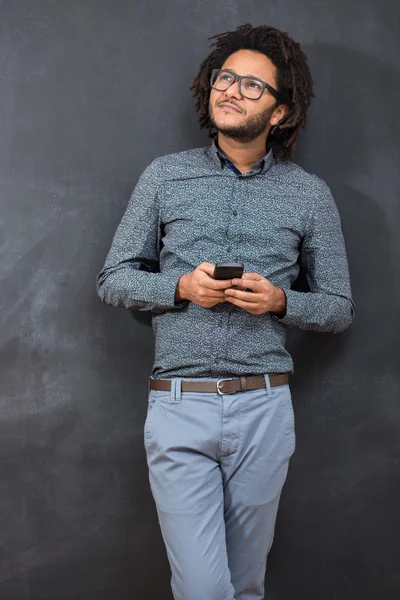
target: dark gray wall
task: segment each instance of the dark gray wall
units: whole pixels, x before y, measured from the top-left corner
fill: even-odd
[[[304,45],[315,81],[316,95],[295,161],[328,180],[341,212],[358,314],[351,329],[338,336],[291,331],[288,342],[297,366],[292,386],[296,418],[297,446],[282,497],[274,543],[269,559],[268,598],[286,600],[397,600],[400,596],[399,508],[400,390],[399,258],[400,254],[399,161],[399,4],[393,1],[293,0],[250,1],[180,0],[161,2],[110,0],[0,1],[1,393],[0,446],[0,489],[1,529],[0,598],[7,600],[118,600],[170,598],[168,565],[148,483],[142,429],[147,407],[147,380],[153,360],[153,336],[147,321],[102,304],[95,293],[95,280],[137,178],[153,157],[210,143],[199,130],[189,87],[202,58],[209,52],[207,37],[246,22],[278,26]]]

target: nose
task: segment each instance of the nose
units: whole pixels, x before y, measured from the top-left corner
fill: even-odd
[[[229,98],[235,98],[239,100],[243,98],[239,91],[239,83],[240,82],[236,81],[225,91],[225,95]]]

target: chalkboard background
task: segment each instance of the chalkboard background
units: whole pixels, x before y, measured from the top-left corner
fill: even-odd
[[[290,330],[289,347],[297,366],[292,388],[296,419],[297,445],[282,496],[267,578],[268,600],[397,600],[400,596],[399,504],[400,410],[399,284],[400,230],[399,107],[400,5],[393,1],[296,0],[244,1],[186,0],[159,2],[112,0],[4,0],[0,2],[0,239],[1,257],[0,552],[0,597],[5,600],[93,600],[170,599],[169,568],[149,487],[143,442],[143,427],[147,406],[147,379],[153,363],[153,335],[147,319],[101,304],[94,283],[138,176],[154,157],[210,143],[204,132],[200,132],[189,87],[201,61],[209,51],[207,37],[246,22],[278,26],[299,41],[308,55],[316,90],[306,132],[302,135],[295,161],[324,178],[331,187],[342,217],[357,311],[354,326],[339,336]]]

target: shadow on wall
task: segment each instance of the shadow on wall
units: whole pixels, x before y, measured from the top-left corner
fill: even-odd
[[[332,191],[341,215],[349,262],[353,293],[356,304],[356,320],[350,329],[339,336],[289,329],[288,348],[294,358],[296,370],[296,385],[302,387],[302,380],[307,380],[306,387],[310,390],[310,377],[320,377],[324,367],[334,363],[343,353],[354,353],[351,359],[354,368],[371,368],[374,364],[374,357],[392,353],[398,342],[395,332],[400,330],[393,292],[394,278],[391,250],[392,223],[387,220],[394,202],[394,178],[397,174],[398,157],[399,121],[393,118],[400,102],[397,72],[386,64],[369,55],[328,44],[303,45],[315,84],[316,95],[309,113],[306,131],[301,134],[295,162],[326,180]],[[190,116],[195,107],[190,105],[182,117],[182,124],[185,128],[185,134],[177,134],[185,144],[182,148],[204,145],[204,132],[191,131],[193,120]],[[132,311],[132,318],[150,325],[151,313]],[[306,291],[307,285],[302,272],[294,288]]]
[[[398,374],[399,336],[398,299],[394,296],[399,271],[393,258],[397,241],[399,172],[398,144],[400,124],[395,117],[400,100],[399,75],[393,68],[370,55],[327,44],[314,44],[303,47],[309,61],[317,93],[310,111],[306,134],[301,137],[296,162],[325,179],[330,186],[341,215],[348,256],[356,314],[355,322],[346,332],[336,335],[289,329],[287,347],[295,362],[293,388],[299,446],[292,463],[291,475],[282,496],[276,527],[277,535],[269,556],[269,588],[281,597],[291,597],[303,588],[312,597],[356,598],[395,597],[395,553],[389,551],[378,566],[376,560],[376,548],[369,545],[368,540],[377,539],[389,549],[394,542],[383,538],[392,530],[396,495],[394,480],[398,416],[399,378]],[[357,575],[364,572],[372,572],[380,590],[372,588],[373,583]],[[290,577],[282,567],[291,564]]]
[[[301,139],[296,160],[301,166],[325,179],[330,186],[341,216],[349,263],[353,294],[356,305],[356,318],[350,329],[338,336],[290,330],[288,338],[288,349],[294,357],[298,385],[309,387],[311,376],[320,377],[329,364],[333,364],[346,349],[346,364],[361,378],[374,376],[373,368],[389,369],[395,352],[399,353],[398,331],[399,319],[395,306],[394,287],[395,274],[392,259],[392,239],[394,240],[394,223],[390,219],[391,212],[396,209],[395,187],[399,161],[397,143],[400,128],[398,120],[392,118],[399,104],[399,75],[390,66],[369,55],[328,44],[304,45],[315,84],[316,97],[310,110],[306,133]]]

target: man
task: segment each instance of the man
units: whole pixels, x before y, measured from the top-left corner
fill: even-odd
[[[97,279],[98,294],[105,303],[130,309],[151,311],[156,344],[153,371],[149,381],[149,401],[144,433],[150,483],[172,572],[171,585],[175,600],[254,600],[263,598],[267,555],[271,546],[280,496],[295,445],[294,419],[289,380],[294,364],[284,345],[287,325],[318,331],[340,332],[350,325],[354,312],[345,247],[337,208],[326,182],[291,162],[300,127],[304,127],[313,89],[307,61],[298,44],[276,28],[246,25],[215,37],[215,49],[203,62],[193,85],[201,126],[210,129],[211,145],[156,158],[142,173],[118,228],[104,266]],[[244,262],[245,272],[242,279],[217,280],[212,277],[216,262]],[[311,290],[306,293],[291,289],[302,264]]]

